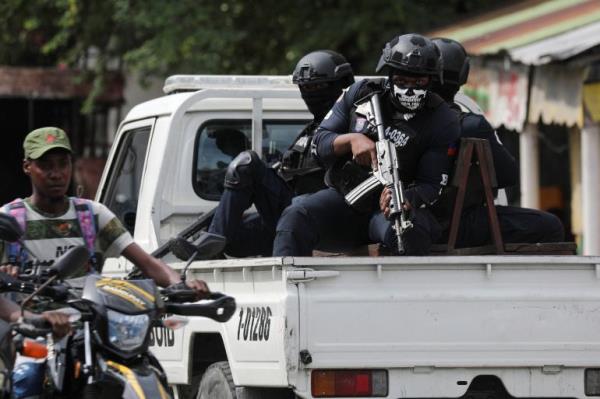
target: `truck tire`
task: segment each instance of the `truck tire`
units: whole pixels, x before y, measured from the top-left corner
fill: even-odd
[[[227,361],[214,363],[207,368],[202,377],[196,398],[199,399],[292,399],[296,397],[291,390],[286,389],[253,388],[239,387],[235,387],[229,365]]]
[[[207,368],[202,377],[198,391],[197,399],[237,399],[231,371],[227,361],[223,361],[214,363]]]
[[[177,395],[179,399],[196,399],[200,382],[203,374],[197,374],[192,376],[190,384],[186,385],[176,385]]]
[[[278,388],[264,388],[242,387],[236,387],[236,399],[295,399],[296,397],[294,393],[290,389]]]

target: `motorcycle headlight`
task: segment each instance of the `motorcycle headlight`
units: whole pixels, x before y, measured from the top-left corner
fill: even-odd
[[[142,345],[147,334],[150,320],[148,314],[134,315],[127,315],[111,310],[107,310],[108,322],[108,337],[111,344],[117,348],[127,351],[135,349]]]

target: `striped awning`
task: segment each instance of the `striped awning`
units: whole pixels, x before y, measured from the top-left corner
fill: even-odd
[[[572,57],[591,48],[600,45],[600,0],[550,0],[548,1],[526,1],[443,29],[428,33],[428,37],[447,37],[460,41],[471,55],[490,55],[505,51],[515,60],[528,64],[539,64]]]
[[[530,0],[518,3],[452,26],[428,33],[428,37],[447,37],[461,42],[472,57],[470,78],[463,90],[478,101],[491,124],[496,127],[502,125],[510,129],[520,131],[526,123],[535,123],[541,121],[547,124],[555,123],[581,127],[583,123],[582,95],[587,64],[600,56],[600,0]],[[555,63],[559,61],[574,61],[578,62]]]

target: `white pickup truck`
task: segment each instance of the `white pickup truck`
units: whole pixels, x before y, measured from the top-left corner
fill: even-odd
[[[208,282],[212,290],[235,296],[239,310],[225,325],[194,317],[184,329],[173,331],[154,329],[152,348],[181,397],[216,398],[317,398],[322,397],[445,398],[452,397],[475,398],[577,398],[600,396],[600,257],[512,256],[246,258],[192,262],[190,273]],[[227,163],[241,150],[250,147],[267,160],[275,160],[311,117],[289,77],[172,76],[165,83],[166,96],[137,105],[121,123],[96,197],[118,215],[137,240],[148,252],[156,249],[217,204]],[[108,259],[103,270],[107,274],[122,275],[132,268],[124,259]],[[163,258],[177,269],[184,264],[170,255]]]

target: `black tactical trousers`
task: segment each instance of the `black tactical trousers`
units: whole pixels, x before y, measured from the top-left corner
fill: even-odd
[[[276,225],[283,211],[292,202],[293,192],[274,170],[262,164],[254,173],[252,185],[238,189],[225,188],[219,204],[208,231],[225,236],[227,240],[225,251],[228,255],[239,257],[250,256],[271,256]],[[244,216],[244,212],[254,204],[258,212]]]
[[[532,209],[508,206],[496,206],[502,236],[505,243],[529,243],[560,242],[564,240],[564,228],[559,218],[550,213]],[[478,206],[463,210],[457,238],[457,247],[468,247],[485,245],[491,243],[491,236],[487,211],[487,207]]]
[[[365,213],[358,212],[346,203],[343,196],[331,187],[302,198],[296,201],[284,211],[277,226],[272,256],[311,256],[313,249],[317,249],[332,252],[343,252],[361,245],[372,243],[381,243],[393,251],[397,246],[396,236],[390,223],[380,211]],[[428,253],[432,243],[440,239],[442,229],[428,209],[419,209],[410,213],[414,228],[404,234],[403,239],[407,255],[424,255]]]

